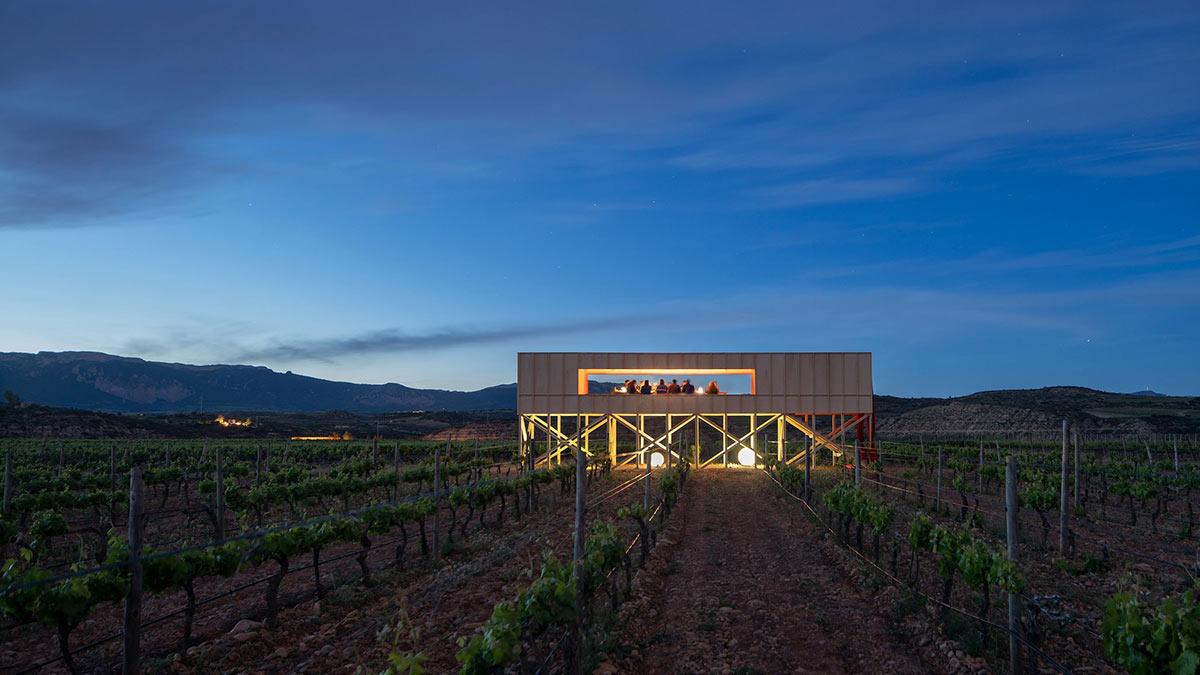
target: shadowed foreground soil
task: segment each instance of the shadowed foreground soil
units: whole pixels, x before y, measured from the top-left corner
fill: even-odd
[[[600,670],[647,673],[706,673],[711,672],[814,673],[844,672],[923,673],[931,670],[888,624],[888,608],[846,577],[815,526],[803,518],[801,504],[778,497],[769,478],[757,470],[699,471],[688,486],[635,590],[635,597],[622,612],[621,640],[629,657],[602,665]]]

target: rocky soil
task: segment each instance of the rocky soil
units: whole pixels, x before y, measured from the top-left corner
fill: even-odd
[[[635,585],[635,597],[621,608],[619,644],[596,672],[663,673],[813,673],[881,671],[891,673],[920,673],[945,671],[945,660],[933,652],[928,662],[913,633],[892,620],[892,594],[884,599],[865,590],[860,580],[849,574],[843,554],[804,518],[797,504],[782,501],[764,473],[751,471],[698,472],[660,539],[652,560]]]

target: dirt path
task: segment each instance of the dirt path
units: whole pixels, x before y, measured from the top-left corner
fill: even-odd
[[[922,673],[931,671],[888,625],[887,610],[843,574],[838,557],[832,554],[814,526],[803,518],[799,505],[777,497],[768,477],[757,471],[698,472],[690,483],[640,582],[640,591],[624,612],[623,642],[629,654],[616,669],[627,672],[705,673],[710,672],[812,673],[849,672]]]

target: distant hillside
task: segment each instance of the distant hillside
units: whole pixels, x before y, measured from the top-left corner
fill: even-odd
[[[1037,389],[987,391],[954,398],[908,398],[876,396],[876,409],[880,429],[886,431],[1037,429],[1052,428],[1065,418],[1089,428],[1119,429],[1132,432],[1193,433],[1200,429],[1200,397],[1181,397],[1158,394],[1127,394],[1106,392],[1080,387],[1057,386]]]
[[[40,352],[36,354],[20,353],[0,353],[0,390],[12,390],[27,402],[50,406],[112,412],[178,412],[202,410],[307,411],[344,410],[354,412],[382,412],[428,410],[482,410],[514,408],[515,384],[500,385],[469,392],[411,388],[400,384],[371,385],[339,382],[275,371],[259,366],[227,365],[201,366],[156,362],[92,352]]]

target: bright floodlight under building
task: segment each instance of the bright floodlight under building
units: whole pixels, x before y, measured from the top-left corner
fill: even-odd
[[[824,447],[844,460],[846,446],[859,441],[863,462],[875,459],[871,353],[582,353],[545,352],[517,354],[520,455],[534,464],[555,465],[579,451],[591,457],[605,453],[612,466],[671,466],[686,460],[696,467],[754,466],[772,454],[779,462],[802,462],[811,448]],[[629,392],[624,382],[655,378],[692,380],[697,390],[693,395],[651,386],[651,394]],[[748,382],[748,390],[735,393],[704,393],[704,383],[735,377]]]

